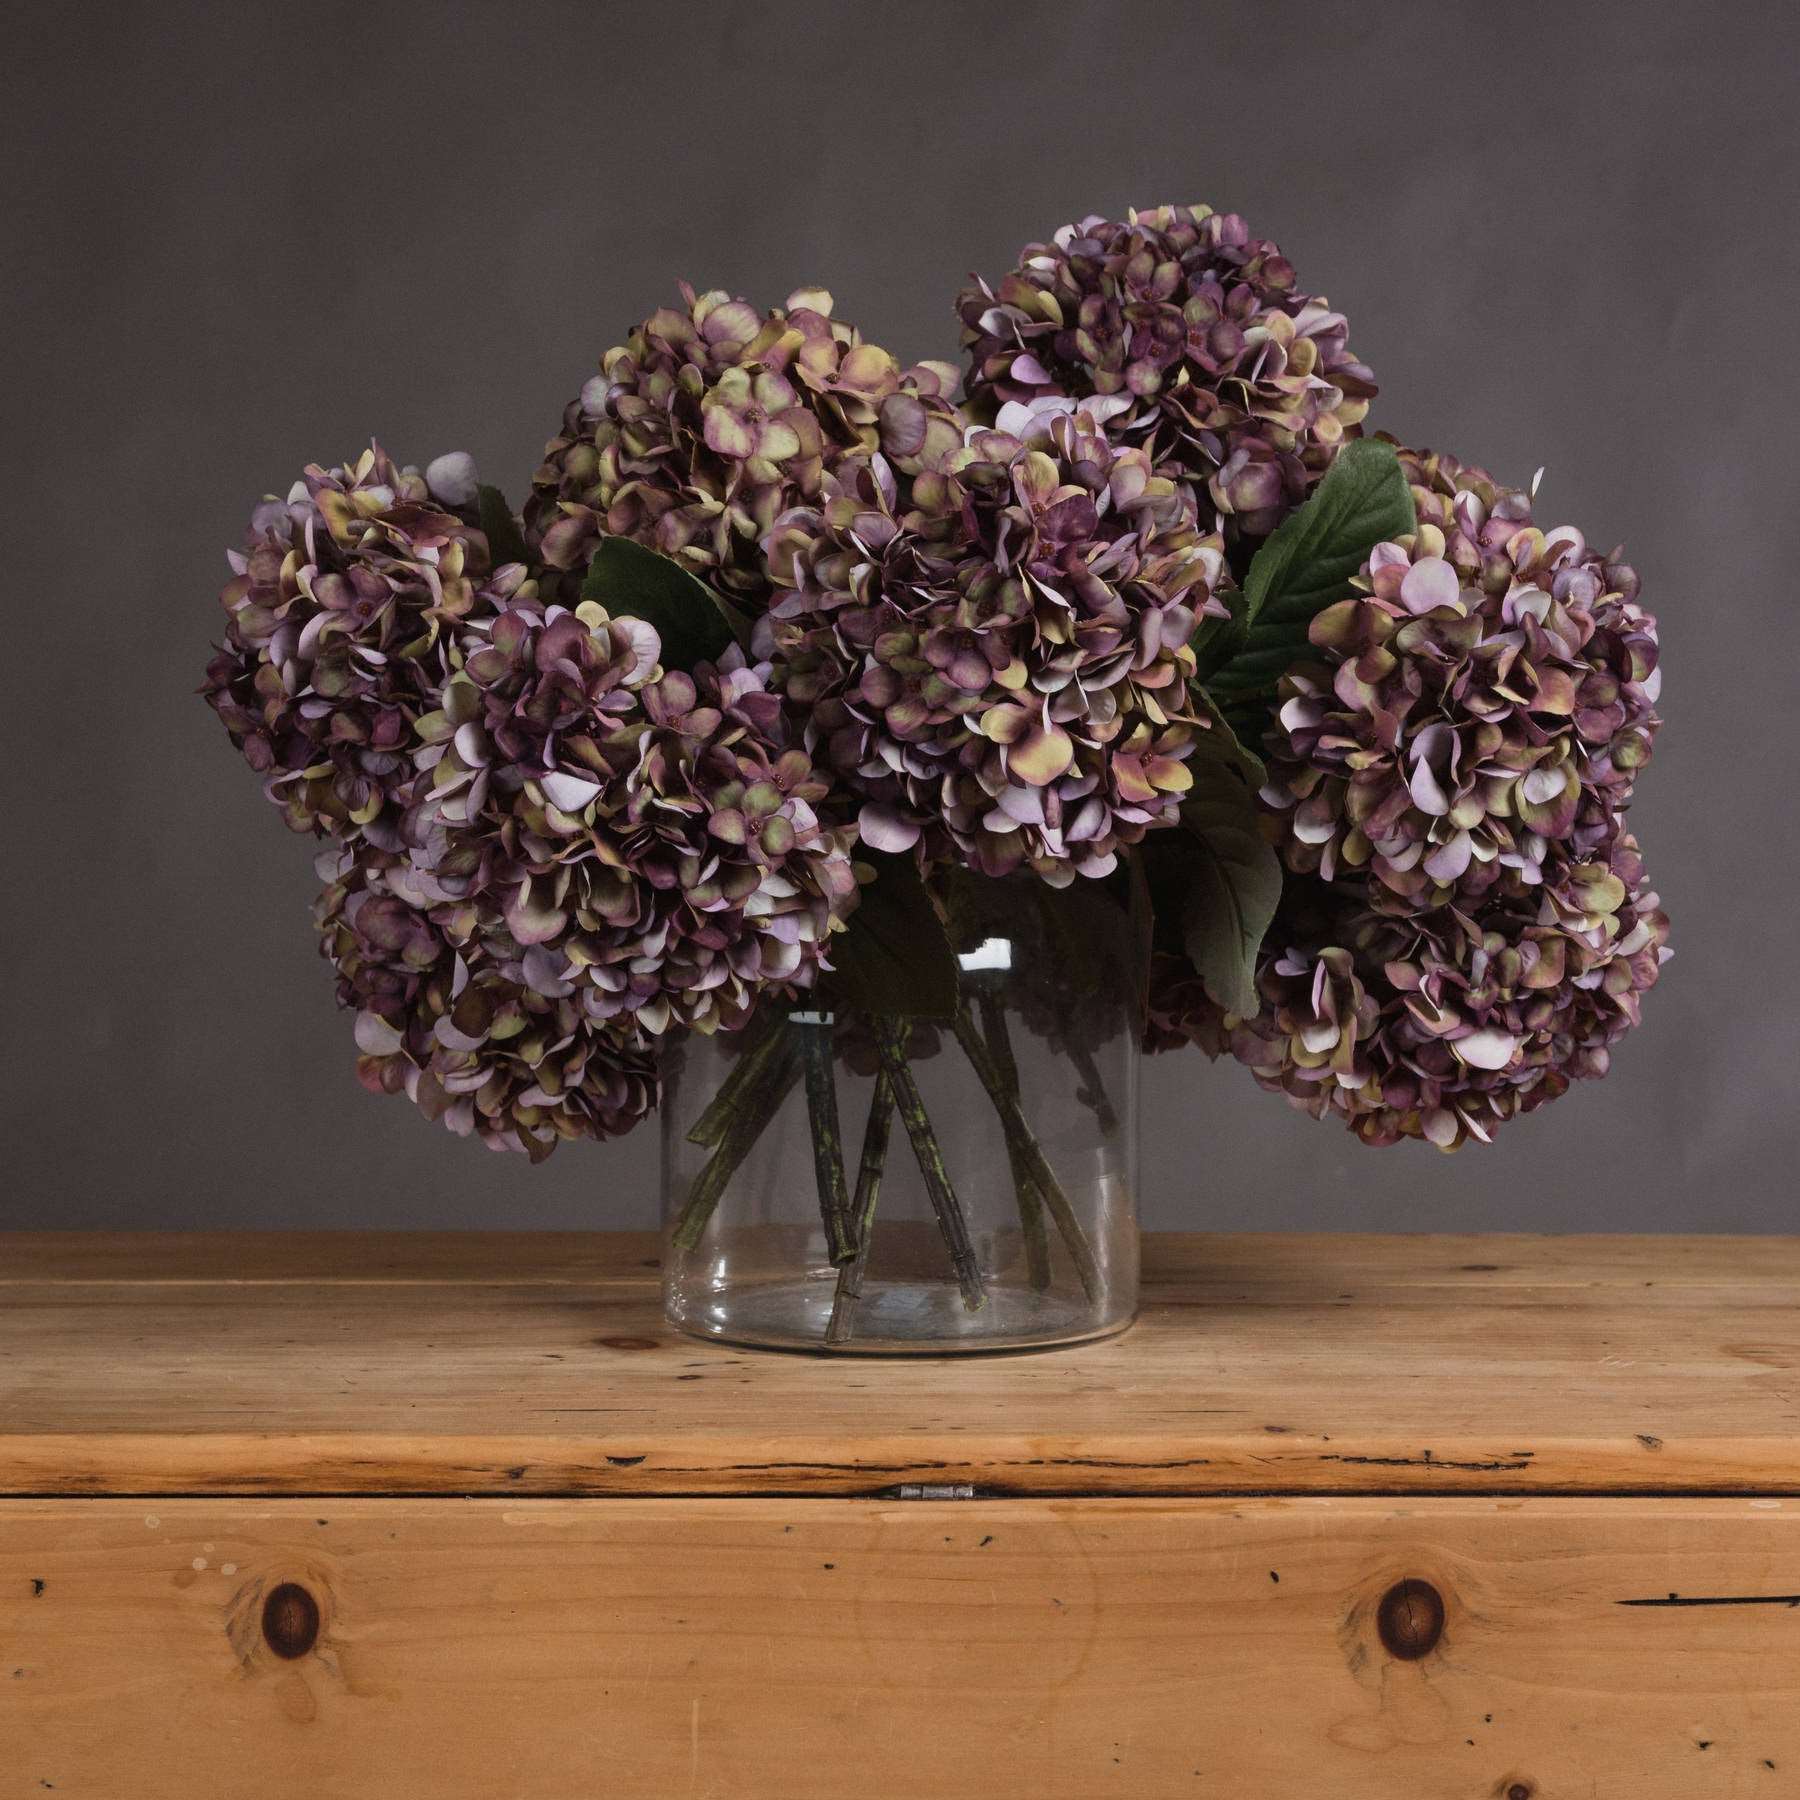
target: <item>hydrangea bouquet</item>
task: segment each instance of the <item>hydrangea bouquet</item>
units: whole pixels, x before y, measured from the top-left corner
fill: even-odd
[[[898,362],[805,288],[774,310],[688,287],[608,352],[566,411],[518,513],[459,453],[400,468],[377,446],[258,505],[222,596],[226,628],[203,692],[290,827],[323,838],[317,925],[371,1090],[404,1094],[455,1131],[539,1160],[565,1140],[623,1133],[657,1105],[660,1053],[678,1033],[745,1033],[746,1052],[697,1141],[717,1146],[684,1225],[691,1238],[747,1144],[741,1121],[804,1077],[819,1147],[819,1199],[834,1259],[852,1268],[866,1229],[846,1188],[829,1082],[754,1047],[769,1017],[806,996],[877,1020],[878,1107],[900,1107],[925,1159],[931,1122],[907,1111],[910,1020],[946,1023],[989,1092],[1017,1166],[1055,1181],[1007,1097],[1004,1061],[957,994],[948,921],[969,884],[1025,879],[1117,906],[1140,942],[1147,1047],[1229,1051],[1267,1089],[1380,1145],[1414,1137],[1453,1150],[1605,1070],[1666,953],[1667,926],[1625,817],[1657,728],[1657,633],[1630,568],[1477,467],[1364,432],[1374,386],[1344,320],[1237,217],[1197,205],[1079,221],[957,299],[967,368]]]

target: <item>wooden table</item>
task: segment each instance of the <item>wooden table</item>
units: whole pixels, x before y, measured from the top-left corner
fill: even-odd
[[[890,1796],[1537,1800],[1800,1795],[1800,1239],[1181,1237],[1151,1241],[1143,1322],[1120,1341],[1048,1355],[896,1363],[756,1354],[679,1339],[660,1323],[652,1240],[619,1236],[43,1236],[0,1239],[0,1800],[578,1800],[881,1800]]]

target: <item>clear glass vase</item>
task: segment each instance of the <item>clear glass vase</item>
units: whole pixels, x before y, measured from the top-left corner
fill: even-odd
[[[1140,1020],[1127,913],[1108,898],[1051,889],[1030,876],[978,884],[984,898],[961,908],[952,929],[958,974],[955,1007],[929,1016],[855,1012],[833,1004],[828,990],[791,1006],[766,1006],[742,1032],[678,1038],[665,1055],[663,1118],[664,1294],[669,1321],[690,1333],[755,1346],[876,1353],[1012,1350],[1074,1343],[1120,1331],[1137,1307],[1136,1144]]]

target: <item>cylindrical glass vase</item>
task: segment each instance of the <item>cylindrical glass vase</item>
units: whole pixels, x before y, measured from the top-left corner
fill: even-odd
[[[1127,917],[1109,898],[1058,892],[1026,877],[980,884],[986,897],[958,918],[955,1003],[907,1013],[852,1012],[827,994],[763,1010],[743,1031],[676,1039],[665,1056],[663,1116],[664,1294],[669,1321],[694,1334],[752,1346],[872,1353],[942,1353],[1051,1347],[1106,1336],[1129,1325],[1137,1307],[1136,1142],[1140,1022]]]

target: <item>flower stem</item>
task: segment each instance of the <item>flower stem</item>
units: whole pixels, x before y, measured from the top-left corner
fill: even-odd
[[[1119,1122],[1090,1049],[1084,1044],[1068,1045],[1067,1050],[1081,1083],[1076,1096],[1093,1111],[1099,1130],[1109,1138],[1118,1132]]]
[[[968,1233],[965,1216],[950,1179],[905,1052],[907,1030],[904,1021],[882,1016],[873,1021],[881,1062],[893,1087],[896,1105],[906,1129],[967,1307],[972,1313],[986,1303],[986,1290]]]
[[[715,1146],[723,1140],[749,1090],[759,1082],[785,1039],[784,1019],[778,1008],[765,1008],[750,1028],[748,1040],[725,1080],[687,1134],[689,1141],[701,1146]]]
[[[1043,1199],[1013,1139],[1008,1135],[1007,1148],[1024,1243],[1030,1284],[1037,1292],[1047,1290],[1052,1280]],[[1018,1067],[1010,1038],[1004,1009],[997,996],[984,992],[977,997],[983,1032],[997,1070],[1009,1093],[1017,1100],[1021,1092]]]
[[[959,1007],[954,1023],[954,1033],[996,1109],[1010,1145],[1015,1146],[1059,1229],[1090,1303],[1101,1298],[1099,1270],[1087,1238],[1072,1207],[1021,1112],[1018,1100],[1010,1092],[965,1007]]]
[[[711,1156],[695,1178],[671,1237],[674,1248],[685,1251],[695,1248],[732,1175],[782,1107],[800,1077],[800,1053],[785,1029],[775,1032],[775,1049],[754,1080],[747,1078],[740,1102],[728,1111],[728,1123]]]
[[[793,1022],[799,1034],[819,1205],[831,1261],[840,1268],[852,1261],[856,1248],[844,1167],[838,1104],[833,1066],[831,1014],[796,1015]]]
[[[856,1248],[852,1259],[840,1268],[832,1310],[824,1338],[828,1345],[846,1342],[854,1335],[854,1319],[870,1257],[876,1209],[889,1146],[894,1100],[893,1085],[884,1067],[877,1075],[863,1138],[856,1189],[852,1210],[856,1233]]]

